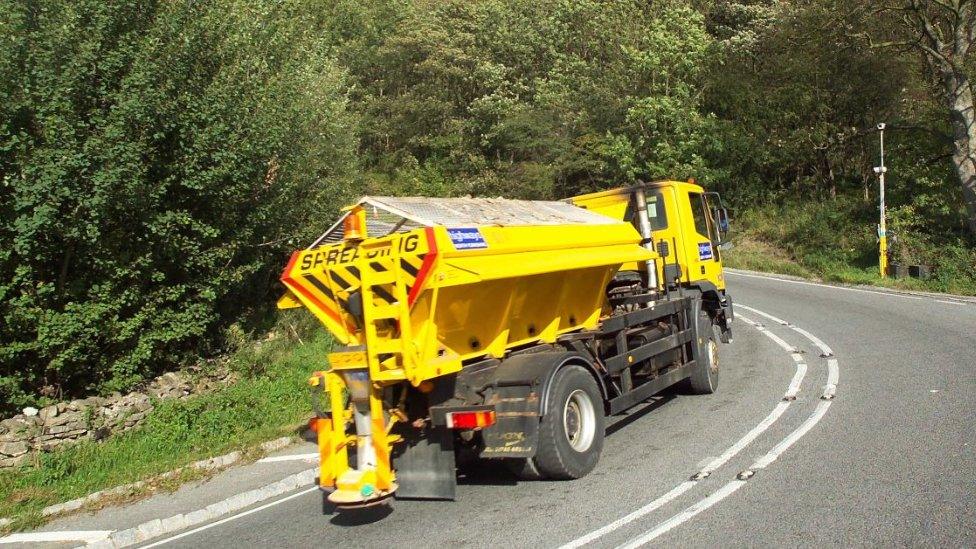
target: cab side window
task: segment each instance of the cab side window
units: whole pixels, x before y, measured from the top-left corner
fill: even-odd
[[[645,198],[646,200],[647,214],[650,225],[652,231],[657,231],[667,229],[668,225],[667,215],[664,198],[661,192],[646,192]],[[637,215],[636,197],[631,196],[625,215],[625,219],[630,219],[633,226],[639,230],[639,221]]]
[[[663,195],[659,192],[646,195],[648,217],[652,231],[656,231],[666,229],[668,224]]]
[[[709,219],[709,212],[708,205],[703,194],[699,193],[689,193],[689,198],[690,204],[693,214],[696,232],[700,235],[709,238],[709,240],[715,242],[717,239],[714,233],[713,225]]]

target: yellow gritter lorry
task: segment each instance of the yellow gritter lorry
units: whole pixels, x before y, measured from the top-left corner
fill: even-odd
[[[720,250],[729,219],[720,197],[691,182],[661,181],[579,196],[559,202],[472,198],[365,197],[343,210],[340,220],[310,246],[293,254],[281,278],[287,290],[278,307],[306,307],[333,334],[339,345],[328,357],[328,366],[310,377],[321,464],[319,483],[339,509],[376,505],[390,498],[454,499],[458,461],[501,459],[523,478],[581,478],[595,467],[603,445],[605,416],[616,414],[679,382],[695,393],[714,392],[719,376],[718,341],[731,342],[732,302],[725,290]]]

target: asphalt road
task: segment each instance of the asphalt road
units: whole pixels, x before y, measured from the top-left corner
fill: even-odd
[[[604,547],[649,544],[692,546],[819,545],[869,546],[888,545],[976,546],[976,305],[941,301],[932,298],[854,291],[729,273],[729,287],[737,302],[756,310],[738,309],[734,344],[723,347],[721,389],[711,397],[666,394],[613,421],[599,466],[587,478],[566,482],[520,482],[498,468],[462,480],[457,502],[396,501],[392,508],[356,515],[336,514],[315,490],[297,493],[259,511],[180,537],[155,540],[171,547],[316,546],[324,547],[429,546],[553,547],[573,543]],[[689,482],[691,476],[732,452],[707,478]],[[829,381],[836,381],[836,398],[820,399]],[[792,383],[799,388],[795,401],[782,400]],[[829,379],[830,358],[835,359],[839,380]],[[778,459],[756,468],[771,451]],[[798,362],[807,368],[797,386]],[[817,340],[835,354],[827,357]],[[760,313],[787,321],[784,325]]]
[[[729,273],[729,289],[738,305],[734,344],[721,347],[721,382],[717,394],[697,397],[669,392],[612,420],[598,468],[582,480],[559,482],[521,482],[497,467],[461,479],[456,502],[397,501],[389,508],[354,514],[336,514],[316,488],[304,488],[194,529],[153,539],[147,546],[182,547],[431,547],[440,546],[507,547],[628,547],[665,544],[696,547],[830,545],[857,546],[976,546],[976,304],[930,297],[878,293]],[[196,500],[213,487],[228,492],[239,482],[263,483],[309,467],[292,461],[251,466],[205,484],[125,508],[56,522],[51,529],[119,529],[134,511],[150,516],[163,500],[167,513],[192,511]]]

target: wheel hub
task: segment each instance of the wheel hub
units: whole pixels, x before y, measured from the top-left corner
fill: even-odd
[[[564,429],[570,446],[579,453],[587,450],[593,442],[596,423],[595,409],[589,395],[581,390],[576,390],[570,395],[565,404],[563,417]]]
[[[719,368],[718,347],[714,340],[710,340],[708,344],[709,364],[710,369],[713,373],[718,371]]]

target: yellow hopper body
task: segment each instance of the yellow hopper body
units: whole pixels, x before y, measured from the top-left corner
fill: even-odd
[[[295,252],[280,278],[289,291],[278,303],[282,307],[306,306],[344,346],[329,356],[330,370],[315,374],[310,383],[330,390],[330,415],[317,421],[322,461],[321,486],[334,490],[329,499],[344,505],[378,499],[396,490],[395,475],[390,465],[391,426],[399,417],[383,407],[382,392],[385,387],[405,381],[418,388],[426,381],[460,371],[467,362],[486,357],[502,357],[510,350],[531,344],[555,342],[563,333],[596,328],[606,307],[605,287],[622,264],[648,260],[656,255],[640,245],[641,237],[633,225],[562,202],[524,201],[499,199],[366,197],[347,209],[344,218],[310,248]],[[360,378],[369,393],[369,435],[347,436],[345,426],[349,416],[341,394],[351,390],[354,377],[343,372],[368,371],[368,381]],[[356,469],[347,464],[347,446],[369,444],[374,450]]]

